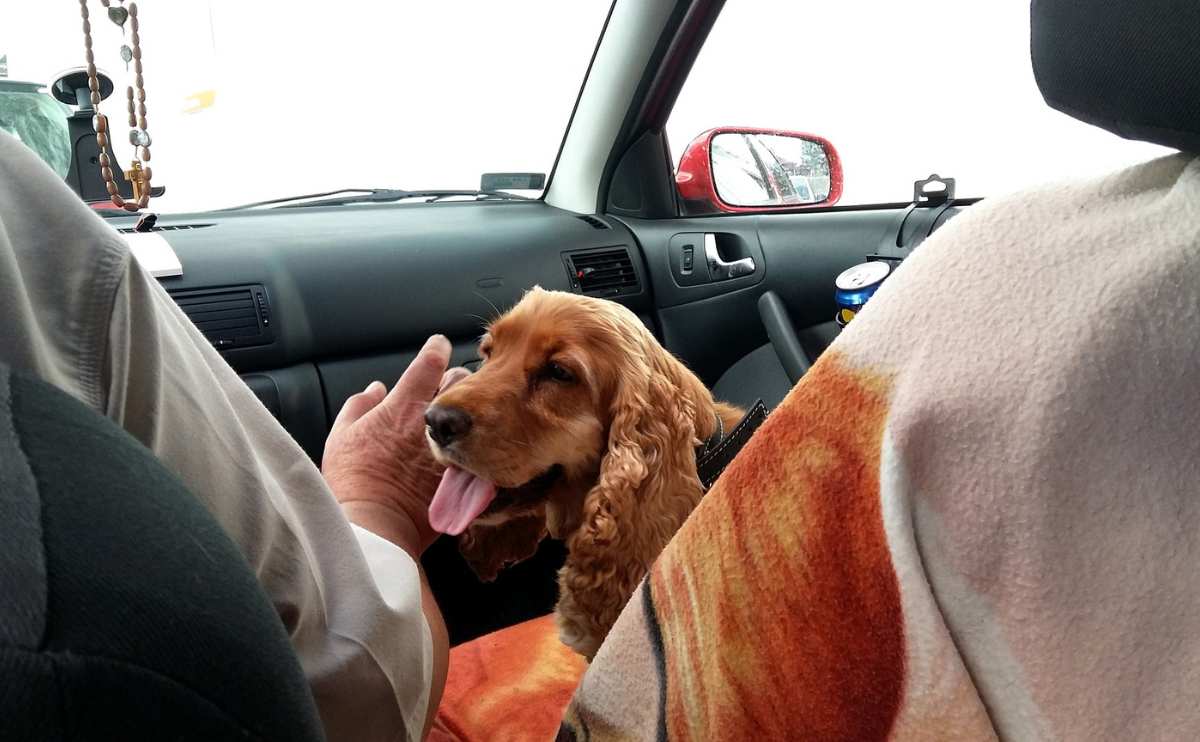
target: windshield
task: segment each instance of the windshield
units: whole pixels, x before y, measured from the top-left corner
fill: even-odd
[[[483,173],[549,173],[612,0],[525,0],[509,3],[447,1],[426,3],[349,0],[322,4],[267,0],[140,0],[139,9],[154,186],[166,186],[166,194],[153,202],[155,211],[200,211],[296,195],[348,189],[479,190]],[[48,84],[63,70],[84,65],[84,46],[78,1],[0,0],[0,58],[8,57],[0,80]],[[115,156],[126,169],[134,154],[126,136],[125,88],[133,82],[119,51],[130,40],[107,17],[99,0],[89,0],[97,65],[114,79],[117,91],[100,105],[114,129]],[[46,111],[58,105],[44,93],[10,92],[0,85],[0,118],[20,106],[24,128],[48,127]],[[61,153],[66,141],[65,125],[48,145],[43,148]],[[513,191],[525,196],[541,194],[537,188]],[[12,114],[2,128],[16,132]],[[29,103],[38,94],[47,100]]]

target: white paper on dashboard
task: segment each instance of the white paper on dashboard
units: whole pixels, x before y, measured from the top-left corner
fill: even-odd
[[[181,276],[183,272],[182,265],[177,255],[171,246],[160,234],[152,232],[123,234],[135,258],[144,269],[156,278]]]

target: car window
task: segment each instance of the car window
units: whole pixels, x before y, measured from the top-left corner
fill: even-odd
[[[523,0],[506,3],[448,1],[429,3],[346,0],[322,4],[272,0],[202,0],[147,2],[139,3],[154,184],[168,189],[154,209],[175,212],[227,207],[246,202],[346,188],[479,189],[483,173],[549,173],[612,0]],[[6,79],[47,85],[63,70],[84,65],[84,46],[78,1],[0,0],[0,57],[7,57]],[[121,131],[113,138],[119,163],[127,167],[134,151],[124,138],[126,86],[132,81],[119,48],[130,40],[107,17],[99,0],[89,0],[97,65],[113,77],[117,90],[100,108]]]
[[[741,0],[726,3],[682,90],[666,127],[677,168],[686,147],[697,135],[716,127],[739,126],[811,133],[831,140],[843,167],[842,205],[903,202],[912,199],[913,182],[934,173],[956,179],[959,197],[997,195],[1053,179],[1099,174],[1167,152],[1151,144],[1127,141],[1053,111],[1043,101],[1034,81],[1029,56],[1029,2],[1000,2],[849,0],[833,3],[784,3],[767,0]],[[805,176],[790,178],[798,190],[826,188]],[[725,198],[729,203],[753,203]]]

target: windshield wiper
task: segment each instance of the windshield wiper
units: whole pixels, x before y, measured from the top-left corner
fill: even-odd
[[[423,191],[413,194],[419,197],[426,197],[428,203],[451,197],[474,197],[474,200],[534,200],[529,197],[519,195],[504,191],[482,190],[443,190],[439,191]]]
[[[410,199],[421,199],[426,203],[451,198],[469,198],[477,201],[488,200],[531,200],[526,197],[501,191],[463,190],[431,190],[411,191],[400,189],[355,189],[351,188],[326,192],[286,197],[262,201],[222,209],[218,211],[233,211],[268,206],[276,208],[299,208],[317,206],[336,206],[369,203],[387,203]]]
[[[312,199],[320,199],[349,193],[370,194],[390,190],[377,188],[371,189],[346,188],[331,191],[295,196],[290,196],[255,202],[217,209],[214,211],[232,211],[279,204],[286,204],[291,202]]]
[[[411,191],[399,189],[378,189],[372,192],[355,195],[326,198],[319,198],[296,203],[284,203],[277,208],[299,208],[317,206],[335,206],[368,203],[387,203],[410,199],[422,199],[426,204],[448,198],[468,198],[476,201],[491,200],[531,200],[526,197],[501,191],[463,190],[433,190]]]

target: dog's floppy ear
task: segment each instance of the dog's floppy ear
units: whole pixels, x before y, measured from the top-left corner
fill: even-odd
[[[659,385],[644,363],[637,363],[640,367],[632,369],[618,380],[618,387],[613,399],[607,449],[603,456],[597,483],[587,494],[584,501],[581,536],[600,547],[615,543],[618,536],[616,518],[634,507],[637,493],[648,476],[655,456],[656,439],[664,439],[665,428],[654,415],[646,416],[647,409],[661,396],[650,389]]]
[[[569,539],[569,559],[560,574],[559,625],[564,641],[589,658],[608,631],[649,566],[689,514],[702,493],[694,457],[696,411],[705,400],[711,408],[712,397],[700,382],[649,337],[638,338],[621,356],[623,365],[612,400],[608,449],[601,462],[599,480],[585,496],[581,526]]]
[[[544,512],[540,509],[529,513],[524,513],[497,525],[474,524],[458,538],[459,551],[478,578],[485,582],[494,581],[502,569],[530,558],[535,554],[541,541],[546,535],[546,522]]]
[[[671,503],[662,501],[679,492],[681,484],[693,485],[685,489],[700,488],[695,472],[694,446],[698,443],[695,428],[696,409],[707,399],[711,407],[711,395],[681,364],[655,344],[644,341],[625,358],[630,367],[620,374],[612,403],[608,447],[602,460],[598,482],[585,497],[582,534],[598,546],[605,546],[618,540],[621,533],[632,535],[635,524],[628,522],[618,529],[617,520],[637,516],[636,520],[655,521],[665,510],[672,510]],[[685,496],[681,506],[689,511],[694,504],[693,497]],[[674,532],[672,528],[664,534],[667,539]]]

